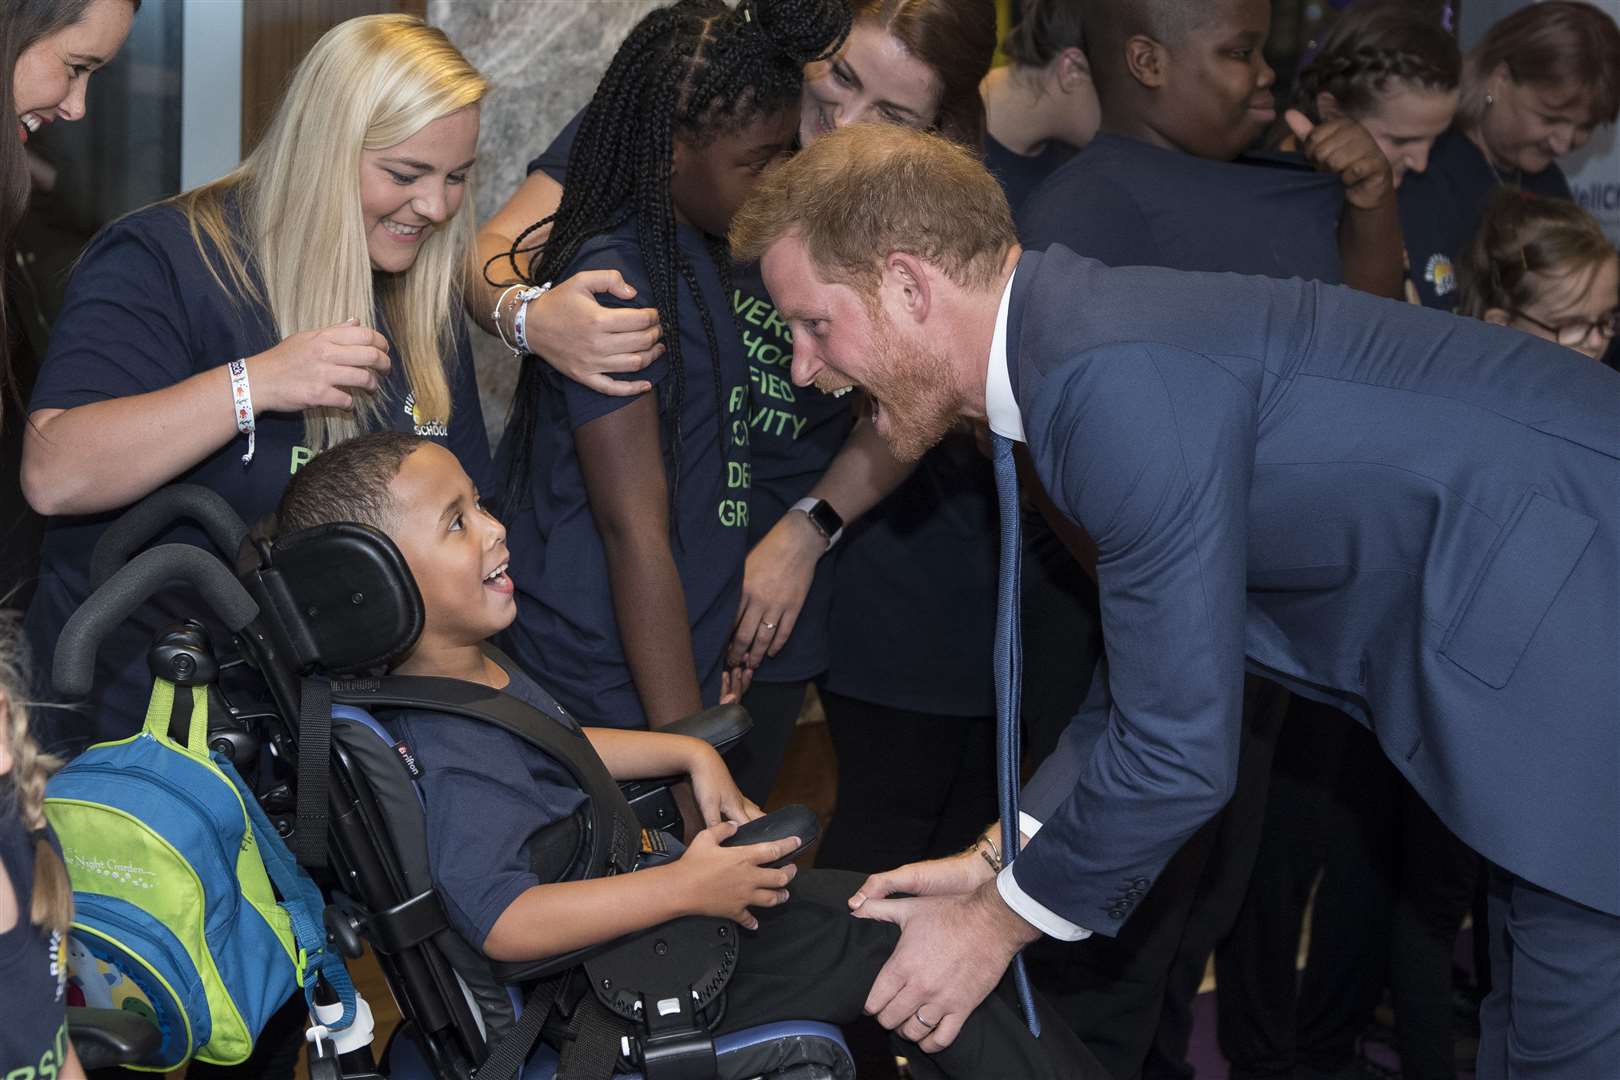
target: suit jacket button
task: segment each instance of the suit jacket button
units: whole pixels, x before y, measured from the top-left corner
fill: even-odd
[[[1139,877],[1131,884],[1134,888],[1145,891],[1151,884],[1150,880],[1144,877]]]

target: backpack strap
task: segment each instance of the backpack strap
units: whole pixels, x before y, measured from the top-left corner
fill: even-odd
[[[324,867],[326,859],[331,732],[331,684],[323,678],[305,677],[300,680],[300,692],[296,802],[296,825],[293,836],[299,864],[313,869]]]
[[[176,696],[176,686],[172,681],[158,677],[154,683],[143,726],[143,731],[163,743],[173,746],[179,746],[170,734]],[[208,700],[206,686],[200,684],[190,688],[191,698],[191,710],[187,728],[187,740],[183,748],[193,755],[204,759],[208,758],[207,737]]]
[[[342,1016],[328,1027],[336,1031],[348,1027],[356,1014],[356,992],[341,956],[328,948],[323,916],[326,905],[318,887],[302,869],[264,813],[257,800],[228,760],[215,753],[212,760],[236,788],[247,811],[259,853],[270,878],[282,898],[280,905],[288,914],[299,953],[297,961],[298,979],[313,1016],[316,974],[323,976],[343,1006]]]

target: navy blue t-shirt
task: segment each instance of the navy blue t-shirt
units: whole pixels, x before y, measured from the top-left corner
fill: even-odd
[[[30,923],[29,910],[34,884],[34,844],[15,808],[15,788],[9,773],[0,777],[0,875],[8,879],[18,904],[17,922],[8,929],[0,930],[0,986],[4,986],[5,1017],[0,1026],[0,1077],[55,1077],[65,1065],[69,1049],[66,1021],[65,985],[67,973],[65,940],[55,931],[47,931]]]
[[[757,264],[733,266],[730,306],[748,363],[750,384],[748,410],[752,459],[748,539],[750,546],[761,540],[796,501],[808,494],[848,436],[853,420],[849,404],[818,390],[794,386],[791,380],[792,336],[768,294]],[[828,616],[833,590],[833,566],[840,554],[838,547],[821,558],[790,640],[777,656],[767,659],[755,675],[762,681],[793,682],[808,680],[827,670],[829,662]],[[565,183],[567,160],[582,116],[576,116],[527,170],[542,171],[560,183]]]
[[[159,390],[233,360],[261,353],[281,342],[267,308],[227,293],[209,271],[180,209],[161,203],[130,215],[105,228],[87,249],[74,273],[30,402],[30,410],[63,409]],[[108,636],[98,655],[95,690],[85,710],[37,709],[33,720],[46,747],[73,754],[91,742],[126,736],[139,728],[151,690],[145,654],[158,630],[188,617],[211,621],[203,604],[186,590],[175,589],[147,604]],[[237,437],[173,481],[201,485],[218,493],[250,524],[274,511],[291,475],[313,455],[305,445],[303,415],[263,413],[256,420],[256,450],[250,465],[243,466],[246,436]],[[24,623],[43,687],[58,636],[71,613],[89,596],[89,563],[96,542],[118,513],[52,518],[46,528],[38,589]],[[483,481],[490,458],[469,346],[457,310],[450,418],[419,417],[398,353],[381,389],[387,426],[431,437],[452,449],[476,484]],[[182,526],[159,535],[152,543],[185,542],[213,549],[202,531]],[[219,409],[233,408],[224,389]],[[215,552],[232,565],[237,553]],[[216,648],[227,644],[216,624]]]
[[[455,930],[480,949],[498,918],[525,890],[542,883],[533,870],[527,845],[532,834],[588,805],[588,797],[562,765],[533,745],[497,726],[460,716],[412,711],[389,715],[384,725],[409,751],[420,772],[416,785],[423,799],[430,872]],[[536,707],[578,734],[579,728],[547,692],[520,671],[510,670],[505,693]]]
[[[835,693],[878,705],[944,716],[993,716],[995,707],[992,660],[997,597],[998,529],[993,468],[970,435],[953,433],[924,455],[909,479],[851,527],[837,570],[831,625],[832,661],[825,685]]]
[[[1029,155],[1016,153],[987,133],[984,148],[984,164],[1000,184],[1016,221],[1024,202],[1046,179],[1052,172],[1075,156],[1079,152],[1078,148],[1056,139],[1047,140],[1037,154]]]
[[[1041,251],[1055,242],[1112,266],[1145,265],[1192,271],[1221,271],[1339,283],[1343,280],[1336,233],[1343,204],[1342,186],[1337,176],[1317,172],[1292,155],[1254,155],[1231,162],[1212,161],[1118,135],[1102,134],[1055,173],[1025,202],[1018,228],[1024,246]]]
[[[1500,179],[1478,147],[1454,128],[1438,137],[1431,151],[1425,173],[1407,173],[1398,192],[1398,203],[1412,280],[1424,305],[1451,312],[1458,302],[1456,264],[1471,244],[1476,230],[1494,190],[1503,183],[1540,196],[1573,199],[1572,192],[1561,169],[1554,163],[1538,174],[1502,172]]]
[[[504,633],[501,646],[587,724],[641,729],[648,723],[621,643],[605,550],[591,511],[574,439],[577,428],[626,406],[636,398],[605,396],[543,366],[545,384],[530,463],[531,506],[508,511],[512,575],[518,594],[518,620]],[[665,430],[678,420],[682,434],[682,463],[673,516],[672,552],[684,593],[698,679],[705,704],[717,703],[725,649],[737,612],[748,542],[749,492],[748,367],[739,339],[726,331],[727,297],[701,234],[684,226],[677,228],[677,242],[701,286],[696,296],[680,281],[678,320],[686,390],[679,416],[661,415]],[[586,270],[617,269],[638,292],[637,306],[653,293],[637,247],[634,217],[614,232],[587,240],[562,277]],[[673,372],[666,354],[640,374],[661,394]],[[720,353],[711,358],[698,305],[708,305]],[[718,363],[722,402],[716,400],[714,364]],[[626,307],[623,301],[605,295],[604,302]]]

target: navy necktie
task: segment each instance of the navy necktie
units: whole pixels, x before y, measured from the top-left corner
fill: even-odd
[[[1021,641],[1021,595],[1020,572],[1021,548],[1020,505],[1013,442],[1006,437],[992,432],[993,456],[999,511],[1000,539],[997,619],[993,658],[997,704],[997,768],[1004,865],[1010,865],[1018,853],[1020,839],[1018,800],[1020,785],[1020,710],[1022,650]],[[1040,1028],[1022,955],[1013,959],[1014,978],[1025,1019],[1033,1036],[1040,1037]]]

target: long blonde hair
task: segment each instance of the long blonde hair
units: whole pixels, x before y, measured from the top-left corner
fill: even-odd
[[[338,324],[353,316],[369,326],[379,308],[403,364],[419,416],[448,421],[451,408],[449,377],[463,282],[472,258],[474,229],[471,177],[461,209],[446,225],[431,230],[410,270],[374,281],[360,207],[360,153],[397,145],[436,120],[481,101],[490,86],[441,31],[409,15],[372,15],[346,20],[323,35],[300,64],[261,142],[237,169],[220,180],[177,197],[204,257],[220,286],[268,307],[281,337]],[[356,393],[354,411],[320,408],[305,410],[306,441],[316,452],[377,426],[386,403],[374,394]],[[240,222],[231,220],[226,208],[231,195],[238,199]],[[224,278],[214,264],[214,253],[224,262]],[[248,270],[250,257],[259,280]]]
[[[10,614],[0,616],[0,737],[9,749],[14,805],[0,805],[0,815],[16,814],[26,829],[35,833],[33,888],[27,907],[31,924],[66,935],[72,920],[72,890],[63,860],[42,833],[46,823],[43,808],[46,780],[62,765],[58,759],[41,753],[29,731],[28,714],[22,696],[26,683],[22,676],[21,646],[15,620]]]

